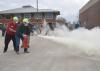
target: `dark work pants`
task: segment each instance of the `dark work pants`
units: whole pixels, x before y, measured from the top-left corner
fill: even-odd
[[[28,51],[27,48],[24,48],[24,52],[27,52]]]
[[[6,52],[8,48],[9,43],[12,39],[13,43],[13,46],[15,51],[18,51],[16,47],[16,40],[15,35],[12,36],[7,34],[5,36],[5,43],[4,52]]]
[[[2,36],[6,35],[5,34],[5,30],[2,30]]]

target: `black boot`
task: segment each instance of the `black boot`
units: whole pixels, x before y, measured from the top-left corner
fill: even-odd
[[[30,52],[26,49],[28,48],[24,48],[24,53],[28,53]]]
[[[15,53],[19,55],[19,51],[15,51],[17,52]]]
[[[8,52],[4,50],[3,53],[4,53]]]
[[[8,52],[7,51],[7,48],[4,48],[3,54],[4,53]]]

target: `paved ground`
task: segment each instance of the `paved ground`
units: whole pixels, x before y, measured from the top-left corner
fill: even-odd
[[[53,42],[45,39],[40,39],[42,38],[35,37],[33,40],[31,37],[31,47],[29,49],[30,53],[28,54],[24,54],[23,51],[22,47],[20,50],[20,55],[18,55],[13,51],[11,45],[9,48],[8,52],[4,54],[3,55],[2,50],[3,48],[0,49],[0,71],[100,71],[100,61],[98,60],[96,60],[89,58],[83,56],[74,50],[71,50],[71,51],[67,48],[68,47],[60,44],[58,44]]]

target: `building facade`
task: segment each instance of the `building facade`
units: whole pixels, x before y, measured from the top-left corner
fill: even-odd
[[[46,19],[47,23],[55,23],[56,22],[56,18],[59,14],[60,16],[60,11],[48,9],[38,9],[38,10],[37,12],[37,8],[35,8],[31,6],[24,6],[21,8],[12,9],[10,10],[0,11],[0,23],[5,23],[5,24],[10,21],[10,19],[14,16],[20,17],[19,18],[21,23],[22,21],[22,19],[25,18],[29,18],[30,20],[33,24],[38,23],[40,24],[43,23],[43,20]]]
[[[80,10],[80,14],[79,17],[80,23],[82,27],[85,27],[89,29],[99,26],[100,28],[100,0],[91,0]]]

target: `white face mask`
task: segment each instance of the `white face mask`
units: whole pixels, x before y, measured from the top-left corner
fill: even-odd
[[[28,26],[28,23],[24,23],[25,26]]]
[[[18,23],[17,21],[16,23]]]
[[[18,23],[18,20],[14,20],[15,23]]]

